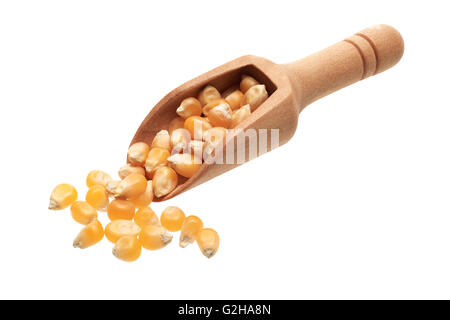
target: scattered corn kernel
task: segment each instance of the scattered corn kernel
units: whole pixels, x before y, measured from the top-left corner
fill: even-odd
[[[147,207],[153,200],[153,195],[154,197],[153,190],[152,181],[150,180],[148,181],[147,182],[147,186],[145,192],[135,197],[132,197],[128,199],[132,202],[133,202],[136,208],[140,208]]]
[[[200,167],[201,167],[202,163],[201,159],[189,153],[182,154],[175,154],[168,158],[169,164],[179,175],[189,178],[193,176]]]
[[[210,85],[208,85],[203,89],[201,90],[198,96],[198,99],[202,105],[205,105],[210,102],[221,98],[221,96],[218,90],[214,87]]]
[[[251,109],[249,104],[248,104],[244,106],[233,112],[232,117],[231,128],[234,128],[240,123],[249,117],[251,113]]]
[[[53,190],[50,197],[49,207],[48,208],[52,210],[61,210],[66,208],[72,204],[76,200],[78,195],[76,189],[72,185],[68,184],[58,184]]]
[[[184,151],[188,146],[189,142],[191,141],[191,137],[189,131],[183,128],[181,128],[173,131],[171,135],[171,143],[173,147],[172,152],[173,153]]]
[[[119,184],[116,189],[116,197],[125,198],[129,198],[136,197],[144,193],[147,187],[147,180],[144,175],[138,174],[130,174],[122,180]]]
[[[245,94],[240,105],[244,106],[249,103],[252,112],[259,106],[268,98],[268,94],[266,90],[265,85],[258,85],[251,87]]]
[[[169,150],[171,149],[170,136],[169,132],[166,130],[160,130],[156,135],[153,140],[151,147],[154,148],[156,147],[165,149]]]
[[[258,81],[253,78],[253,77],[246,75],[242,75],[240,84],[240,88],[241,92],[245,94],[247,91],[247,90],[256,85],[259,85]]]
[[[124,219],[125,220],[131,220],[134,218],[135,212],[135,205],[130,201],[128,200],[116,199],[112,201],[111,201],[107,208],[107,213],[110,220]]]
[[[77,248],[84,249],[93,245],[97,243],[103,239],[104,235],[104,230],[101,223],[97,220],[94,220],[91,222],[82,229],[73,242],[73,247]]]
[[[184,128],[184,125],[185,119],[184,119],[180,117],[176,117],[169,123],[168,130],[169,134],[172,134],[173,131],[180,128]]]
[[[217,106],[221,104],[228,104],[227,100],[223,99],[217,99],[219,100],[214,100],[207,104],[203,107],[202,112],[205,116],[208,116],[210,110]]]
[[[130,175],[131,174],[136,174],[145,175],[145,169],[142,167],[135,166],[128,164],[126,164],[119,169],[118,174],[121,179],[123,179]]]
[[[70,210],[72,216],[75,221],[81,224],[86,225],[97,218],[98,217],[97,212],[94,207],[89,204],[89,203],[82,201],[75,201],[71,206]]]
[[[139,166],[143,166],[150,150],[150,148],[146,143],[142,142],[137,142],[130,146],[128,150],[128,160],[132,165]]]
[[[241,101],[243,98],[244,94],[240,90],[236,90],[225,97],[225,99],[229,105],[232,110],[234,110],[239,109],[241,105],[240,106]]]
[[[165,166],[157,169],[154,174],[152,182],[153,184],[154,195],[157,197],[161,197],[166,195],[175,189],[178,183],[178,177],[176,172],[171,168]]]
[[[212,128],[212,126],[207,119],[202,117],[196,116],[192,116],[192,117],[187,118],[184,124],[184,128],[188,130],[190,132],[191,136],[194,140],[202,140],[203,134],[203,132],[211,128]]]
[[[142,230],[145,226],[150,225],[159,225],[160,223],[158,217],[154,211],[149,207],[145,207],[147,208],[142,208],[138,209],[136,213],[134,219],[134,221]]]
[[[157,250],[162,248],[172,241],[173,236],[166,229],[161,226],[157,225],[148,225],[142,229],[139,235],[139,239],[143,247],[148,250]]]
[[[220,241],[219,236],[216,231],[210,228],[204,228],[199,230],[196,236],[196,240],[198,245],[204,256],[208,258],[210,258],[214,256],[217,252],[219,247],[219,243]]]
[[[199,217],[193,215],[186,217],[186,218],[183,223],[181,228],[181,232],[179,242],[180,247],[184,248],[195,241],[198,231],[203,228],[203,223],[202,221]]]
[[[106,225],[105,230],[105,235],[108,240],[113,243],[116,243],[121,237],[126,236],[132,236],[137,237],[141,229],[137,224],[129,220],[118,219],[112,221]]]
[[[142,248],[140,242],[136,236],[122,236],[116,243],[112,250],[113,255],[119,259],[127,262],[131,262],[136,260],[140,257]]]
[[[204,151],[207,155],[211,155],[213,154],[215,149],[221,147],[225,138],[227,133],[227,129],[222,127],[215,127],[210,129],[205,132],[204,137],[205,142]]]
[[[145,163],[145,169],[147,178],[152,179],[153,176],[155,171],[160,167],[165,166],[168,164],[167,160],[170,156],[170,152],[166,149],[162,148],[152,148],[149,153],[148,157]]]
[[[112,197],[116,194],[116,190],[118,186],[120,183],[120,181],[116,180],[110,180],[106,185],[106,190],[108,194],[108,196]]]
[[[191,116],[200,116],[202,112],[202,105],[200,101],[193,97],[190,97],[183,100],[178,108],[177,107],[176,113],[181,117],[185,119],[186,119]]]
[[[92,185],[94,186],[90,187],[86,194],[85,198],[86,202],[96,209],[101,211],[105,211],[109,203],[109,200],[108,193],[105,187],[101,185]]]
[[[231,125],[232,119],[232,111],[228,103],[222,103],[210,110],[208,114],[208,119],[211,124],[215,127],[223,127],[227,128]]]
[[[89,188],[93,185],[99,184],[105,186],[111,179],[110,175],[103,171],[99,170],[94,170],[90,172],[89,173],[86,179],[86,183]]]
[[[169,231],[174,232],[181,230],[181,228],[185,219],[185,214],[179,207],[173,206],[168,206],[161,214],[161,225]]]

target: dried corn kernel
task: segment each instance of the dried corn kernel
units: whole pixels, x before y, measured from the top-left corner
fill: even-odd
[[[197,116],[194,116],[187,118],[184,124],[184,128],[188,130],[190,132],[191,136],[194,140],[202,140],[203,132],[211,128],[212,128],[212,126],[207,119],[202,117]]]
[[[195,140],[191,140],[189,144],[188,149],[190,152],[191,153],[199,159],[202,159],[203,157],[203,151],[205,144],[205,142],[203,141]]]
[[[164,247],[172,241],[173,236],[166,229],[161,226],[157,225],[149,225],[142,229],[139,235],[139,239],[143,247],[148,250],[155,250],[160,249]]]
[[[185,219],[185,213],[179,208],[175,206],[168,206],[161,214],[161,225],[169,231],[174,232],[181,230],[181,228]]]
[[[240,88],[239,84],[234,84],[236,85],[233,85],[229,87],[224,91],[221,94],[222,98],[224,98],[224,99],[229,95],[235,91],[238,90],[240,90]]]
[[[256,85],[259,85],[258,81],[253,78],[253,77],[246,75],[242,75],[240,84],[240,88],[241,92],[245,94],[247,91],[247,90]]]
[[[53,190],[50,197],[49,207],[48,208],[52,210],[61,210],[66,208],[72,204],[76,200],[78,195],[76,189],[72,185],[68,184],[58,184]]]
[[[111,201],[107,208],[107,213],[110,220],[124,219],[125,220],[131,220],[134,218],[135,212],[135,206],[131,201],[119,199],[114,199],[116,200]]]
[[[200,116],[202,112],[202,105],[200,101],[193,97],[190,97],[183,100],[178,108],[177,107],[176,113],[181,117],[185,119],[186,119],[191,116]]]
[[[110,175],[103,171],[99,170],[94,170],[90,172],[89,173],[86,180],[87,187],[91,187],[93,185],[99,184],[105,186],[111,179]]]
[[[141,167],[134,166],[129,164],[126,164],[119,169],[118,174],[121,179],[124,179],[131,174],[136,174],[145,175],[145,169]]]
[[[160,130],[156,135],[153,140],[151,146],[151,148],[155,148],[156,147],[165,149],[169,150],[171,149],[170,136],[169,132],[166,130]]]
[[[125,198],[129,198],[136,197],[144,193],[147,187],[147,179],[143,175],[139,174],[130,174],[122,180],[119,184],[116,189],[116,197]]]
[[[243,121],[249,117],[251,113],[251,109],[249,104],[248,104],[244,106],[233,112],[232,117],[231,128],[235,128],[239,123]]]
[[[166,195],[173,191],[176,187],[178,183],[178,177],[176,172],[171,168],[165,166],[157,169],[154,174],[152,182],[153,184],[154,195],[157,197],[161,197]]]
[[[171,135],[171,143],[173,147],[172,152],[173,153],[174,153],[186,150],[190,141],[191,141],[191,137],[189,131],[183,128],[181,128],[173,131]]]
[[[251,87],[245,94],[240,105],[244,106],[249,103],[252,112],[259,106],[268,98],[268,94],[266,90],[265,85],[258,85]]]
[[[70,210],[72,216],[75,221],[81,224],[86,225],[93,221],[94,220],[96,220],[98,216],[96,211],[95,208],[88,203],[83,201],[75,201],[71,206]]]
[[[227,133],[227,129],[222,127],[215,127],[206,131],[204,135],[205,144],[204,149],[205,154],[210,155],[214,154],[213,153],[216,148],[220,148],[222,147]]]
[[[141,247],[142,247],[140,242],[136,236],[122,236],[116,243],[112,251],[113,255],[119,259],[124,261],[131,262],[136,260],[140,257],[141,253]]]
[[[132,165],[139,166],[143,166],[150,150],[150,148],[147,143],[141,142],[137,142],[130,146],[128,150],[128,160]]]
[[[185,119],[184,119],[180,117],[176,117],[169,123],[168,130],[169,134],[172,134],[173,131],[180,128],[184,128],[184,125]]]
[[[227,128],[231,125],[232,117],[232,111],[228,103],[222,103],[224,104],[220,104],[212,109],[208,112],[208,119],[211,124],[215,127],[222,127]]]
[[[77,248],[84,249],[93,245],[99,242],[103,239],[104,235],[104,230],[101,224],[98,220],[94,220],[91,222],[82,229],[73,242],[73,247]]]
[[[108,196],[112,197],[113,196],[116,194],[116,190],[118,186],[120,183],[120,181],[116,180],[110,180],[106,185],[106,190],[108,194]]]
[[[109,203],[109,200],[108,193],[105,187],[101,185],[92,185],[94,186],[90,187],[87,193],[85,198],[87,203],[88,203],[93,207],[98,210],[103,211],[105,211]]]
[[[225,97],[225,99],[229,105],[232,110],[234,110],[239,109],[241,105],[240,106],[241,101],[243,98],[244,94],[240,90],[236,90]]]
[[[105,235],[108,240],[113,243],[116,243],[121,237],[126,236],[132,236],[137,237],[141,229],[137,224],[129,220],[118,219],[110,222],[105,228]]]
[[[228,104],[228,102],[224,99],[217,99],[219,100],[214,100],[207,104],[203,107],[202,112],[205,116],[208,116],[210,110],[217,106],[221,104]]]
[[[198,231],[203,228],[203,223],[201,219],[196,216],[191,215],[191,216],[186,217],[181,228],[181,232],[179,242],[180,247],[184,248],[195,241]]]
[[[152,179],[153,176],[155,171],[160,167],[165,166],[168,164],[167,160],[170,156],[170,152],[166,149],[160,148],[152,148],[149,153],[148,157],[145,164],[145,169],[147,178]]]
[[[199,230],[196,236],[196,240],[198,245],[204,256],[208,258],[210,258],[214,256],[218,250],[220,241],[219,236],[216,231],[210,228],[204,228]]]
[[[133,202],[136,207],[136,208],[140,208],[147,207],[153,200],[153,195],[154,197],[153,190],[152,181],[150,180],[151,181],[147,181],[147,186],[145,192],[135,197],[132,197],[128,199],[132,202]]]
[[[169,165],[180,175],[188,178],[192,177],[201,166],[203,162],[198,158],[191,154],[186,153],[184,154],[175,154],[168,158]]]
[[[198,99],[202,105],[205,105],[210,102],[221,98],[221,96],[218,90],[214,87],[210,85],[208,85],[203,89],[201,90],[198,96]]]
[[[134,221],[142,230],[145,226],[150,225],[160,225],[158,217],[154,211],[149,207],[145,207],[147,208],[142,208],[138,209],[136,213],[134,219]]]

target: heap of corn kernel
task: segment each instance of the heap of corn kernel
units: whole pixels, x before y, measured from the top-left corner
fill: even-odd
[[[85,182],[89,188],[84,201],[77,201],[77,190],[67,183],[56,186],[51,195],[49,209],[60,210],[70,206],[71,215],[76,222],[85,225],[73,242],[74,247],[83,249],[98,243],[105,237],[114,244],[113,255],[124,261],[135,261],[140,257],[142,247],[148,250],[155,250],[163,248],[171,242],[173,237],[172,232],[180,231],[179,245],[183,248],[196,241],[202,253],[208,258],[215,255],[219,246],[219,237],[216,231],[210,228],[204,228],[202,220],[196,216],[187,216],[180,208],[171,206],[166,208],[162,213],[160,219],[150,207],[153,197],[159,198],[167,195],[175,189],[178,183],[178,175],[188,178],[192,177],[200,167],[205,157],[211,156],[226,136],[227,130],[235,127],[250,116],[253,111],[267,99],[268,95],[265,86],[249,76],[243,75],[240,83],[227,89],[222,94],[214,87],[209,85],[202,89],[197,97],[188,97],[182,101],[167,129],[158,132],[151,143],[137,142],[130,146],[128,152],[128,163],[120,168],[118,174],[121,180],[113,180],[109,174],[99,170],[90,171]],[[98,211],[106,211],[110,222],[104,228],[98,218]]]

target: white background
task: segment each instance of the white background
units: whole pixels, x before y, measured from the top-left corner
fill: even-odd
[[[227,1],[2,1],[0,7],[0,129],[1,143],[0,298],[144,298],[148,299],[255,298],[450,298],[450,131],[448,14],[447,1],[327,1]],[[108,240],[84,251],[72,248],[72,241],[82,226],[72,221],[69,210],[51,213],[47,209],[49,194],[55,185],[64,181],[75,185],[84,199],[86,173],[95,168],[115,174],[124,161],[128,144],[141,121],[164,94],[182,83],[214,67],[247,53],[283,63],[302,58],[377,22],[391,24],[404,35],[405,53],[401,62],[391,70],[361,82],[314,103],[301,113],[297,133],[288,144],[166,203],[151,205],[159,214],[166,205],[179,205],[188,214],[196,214],[221,234],[221,248],[215,257],[207,261],[195,245],[183,250],[177,246],[178,234],[168,248],[155,252],[144,251],[139,262],[125,263],[114,258]]]

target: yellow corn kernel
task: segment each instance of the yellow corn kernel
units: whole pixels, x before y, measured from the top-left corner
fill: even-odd
[[[139,239],[143,247],[148,250],[157,250],[162,248],[172,241],[173,236],[166,229],[161,226],[157,225],[148,225],[142,229],[139,235]]]
[[[120,182],[121,181],[116,180],[112,180],[108,182],[105,187],[108,194],[108,196],[112,197],[116,194],[116,190]]]
[[[199,217],[192,215],[187,217],[186,217],[181,228],[181,232],[179,242],[180,247],[184,248],[195,241],[197,233],[199,232],[199,230],[203,228],[203,223],[202,221]]]
[[[245,94],[247,91],[247,90],[256,85],[259,85],[258,81],[253,78],[253,77],[246,75],[242,75],[241,77],[240,88],[241,92]]]
[[[119,259],[127,262],[131,262],[136,260],[140,257],[142,248],[141,244],[139,240],[136,236],[122,236],[116,243],[112,250],[113,255]]]
[[[245,105],[249,104],[252,112],[259,106],[268,98],[268,94],[266,90],[265,85],[258,85],[251,87],[245,94],[241,102],[241,106],[245,106]]]
[[[178,108],[177,107],[176,113],[181,117],[185,119],[191,116],[200,116],[202,112],[202,105],[199,100],[193,97],[190,97],[183,100]]]
[[[52,191],[51,195],[48,209],[53,210],[61,210],[66,208],[72,204],[76,200],[78,195],[76,189],[72,185],[68,184],[58,184]]]
[[[126,236],[132,236],[137,237],[141,229],[137,224],[129,220],[118,219],[112,221],[106,225],[105,230],[105,235],[108,240],[113,243],[116,243],[121,237]]]
[[[122,180],[119,184],[116,189],[116,197],[125,198],[129,198],[136,197],[144,193],[147,187],[147,180],[144,175],[138,174],[130,174]]]
[[[240,90],[240,88],[239,84],[235,84],[229,87],[221,93],[222,98],[224,99],[229,95],[235,91],[238,90]]]
[[[202,117],[197,116],[194,116],[187,118],[184,124],[184,128],[188,130],[190,132],[191,136],[194,140],[202,140],[203,135],[204,131],[205,131],[209,129],[213,127],[212,126],[207,119]]]
[[[210,258],[214,256],[218,250],[220,241],[219,236],[216,231],[210,228],[204,228],[199,230],[196,236],[196,240],[199,247],[204,256],[208,258]]]
[[[172,152],[173,153],[184,151],[188,146],[189,142],[191,141],[191,137],[189,131],[183,128],[179,128],[179,129],[174,130],[171,135],[171,143],[173,147]]]
[[[195,140],[191,140],[189,144],[188,149],[190,152],[191,153],[199,159],[202,159],[203,157],[203,152],[205,144],[205,142],[203,141]]]
[[[128,200],[116,199],[112,201],[111,201],[107,208],[107,213],[110,220],[124,219],[125,220],[131,220],[134,218],[135,212],[135,205],[130,201]]]
[[[105,187],[101,185],[92,185],[94,186],[90,187],[86,194],[85,199],[87,203],[88,203],[97,210],[104,211],[105,211],[109,203],[109,200],[108,193]]]
[[[145,169],[142,167],[135,166],[128,164],[126,164],[119,169],[118,174],[121,179],[123,179],[130,175],[131,174],[139,174],[145,176]]]
[[[143,166],[150,150],[150,148],[147,143],[141,142],[137,142],[130,146],[128,150],[128,160],[132,165],[139,166]]]
[[[134,221],[142,230],[145,226],[150,225],[160,225],[158,217],[154,211],[149,207],[145,207],[147,208],[142,208],[138,209],[136,213],[134,219]]]
[[[82,229],[73,242],[73,247],[77,248],[84,249],[93,245],[99,242],[103,239],[104,235],[104,230],[101,223],[97,220],[94,220],[91,222]]]
[[[222,127],[227,128],[231,125],[232,117],[232,111],[228,103],[222,103],[224,104],[220,104],[209,111],[208,115],[208,119],[211,124],[215,127]]]
[[[157,197],[161,197],[166,195],[173,191],[176,187],[178,183],[178,177],[176,172],[172,168],[164,166],[157,169],[154,174],[152,182],[153,184],[154,195]]]
[[[244,106],[233,112],[232,117],[231,126],[229,127],[234,128],[240,123],[249,117],[251,113],[251,109],[249,104],[248,104]]]
[[[147,186],[145,192],[135,197],[133,197],[129,198],[129,201],[133,202],[136,208],[140,208],[147,207],[153,200],[153,195],[154,197],[153,190],[152,181],[150,180],[148,181],[147,182]]]
[[[172,134],[173,131],[180,128],[184,128],[184,125],[185,119],[184,119],[180,117],[176,117],[169,123],[168,130],[169,134]]]
[[[234,110],[239,109],[241,105],[240,106],[241,101],[243,98],[244,94],[240,90],[236,90],[225,97],[225,99],[229,105],[232,110]]]
[[[174,232],[181,230],[181,228],[185,219],[185,214],[179,207],[173,206],[168,206],[161,214],[161,219],[160,217],[161,225],[169,231]]]
[[[206,155],[213,155],[214,152],[216,148],[220,148],[222,147],[227,133],[227,129],[222,127],[215,127],[210,129],[205,132],[204,137],[205,142],[204,151]]]
[[[183,154],[175,154],[168,158],[169,165],[180,175],[188,178],[192,177],[201,166],[203,162],[198,158],[193,155],[188,153]]]
[[[97,212],[95,208],[88,203],[83,201],[75,201],[71,206],[70,210],[71,212],[72,218],[77,222],[81,224],[86,225],[90,223],[92,221],[98,218]]]
[[[148,157],[145,163],[145,167],[146,175],[148,179],[152,179],[153,176],[155,171],[160,167],[165,166],[168,164],[167,160],[170,156],[170,154],[169,150],[162,148],[152,148],[149,153]]]
[[[89,188],[93,185],[99,184],[105,186],[111,179],[110,175],[103,171],[99,170],[94,170],[90,172],[89,173],[86,179],[86,183]]]
[[[224,99],[217,99],[219,100],[214,100],[210,102],[203,107],[202,112],[205,116],[208,116],[210,110],[217,106],[221,104],[228,104],[228,102]]]
[[[210,102],[221,98],[221,96],[218,90],[214,87],[210,85],[208,85],[203,89],[201,90],[198,96],[198,99],[202,105],[205,105]]]
[[[153,140],[151,146],[151,148],[155,148],[156,147],[165,149],[169,150],[171,149],[170,136],[169,132],[166,130],[160,130],[156,135]]]

